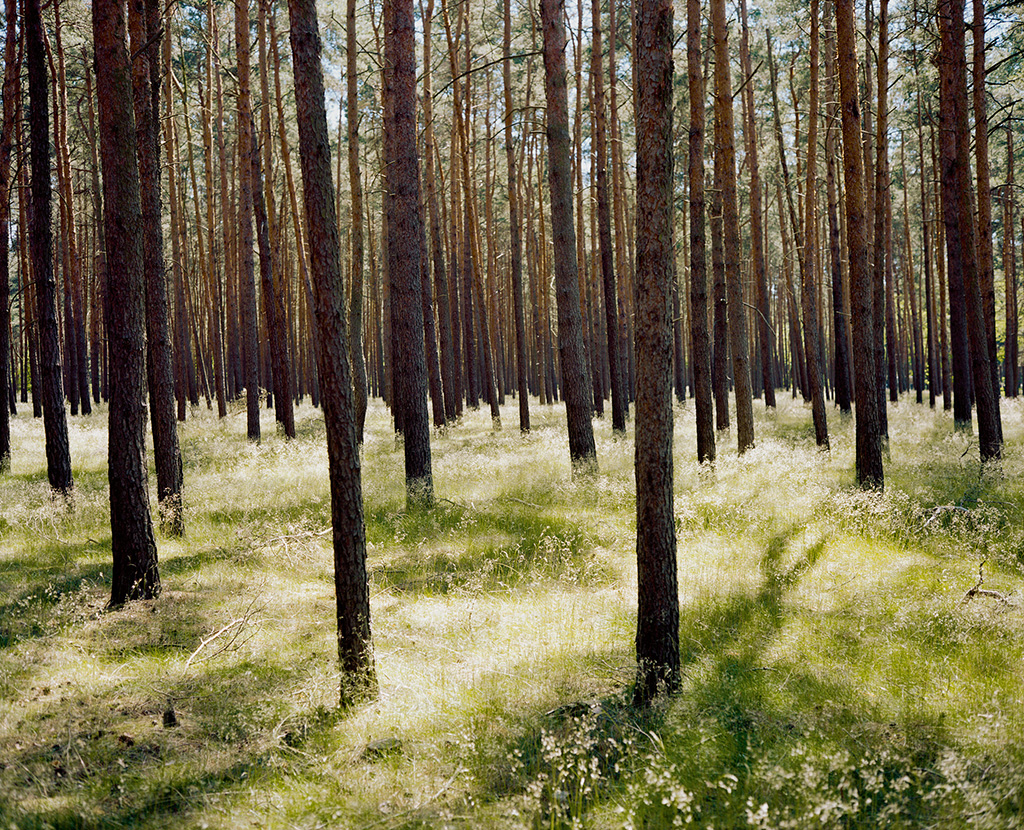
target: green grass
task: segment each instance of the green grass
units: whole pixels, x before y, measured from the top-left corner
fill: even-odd
[[[833,451],[822,455],[813,446],[809,410],[786,397],[771,416],[757,402],[757,448],[737,458],[733,436],[722,433],[714,476],[696,466],[692,404],[678,408],[675,463],[683,686],[679,694],[644,713],[629,706],[636,600],[633,441],[613,438],[608,421],[596,421],[600,474],[592,481],[571,480],[563,409],[533,406],[534,432],[520,436],[513,402],[503,412],[505,430],[493,432],[487,411],[474,412],[432,441],[437,507],[406,511],[401,457],[385,409],[371,405],[363,464],[378,701],[340,712],[325,442],[318,411],[298,408],[298,440],[286,443],[265,413],[262,445],[248,444],[241,409],[222,421],[198,409],[180,429],[185,464],[187,536],[159,539],[162,596],[117,612],[104,611],[110,579],[105,413],[69,419],[77,495],[72,513],[48,497],[41,423],[22,415],[13,421],[13,471],[0,481],[0,828],[357,827],[763,827],[1015,827],[1024,821],[1024,613],[1018,597],[1024,576],[1024,405],[1004,401],[1005,458],[999,469],[980,471],[975,440],[951,430],[950,418],[905,401],[891,409],[886,493],[866,494],[853,487],[853,426],[830,412]],[[962,601],[984,562],[985,587],[1010,596]],[[180,725],[162,725],[169,703]],[[365,749],[379,739],[394,739],[376,753]]]

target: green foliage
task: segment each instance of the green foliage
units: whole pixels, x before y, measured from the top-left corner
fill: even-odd
[[[757,423],[758,447],[739,458],[725,440],[713,474],[694,463],[692,408],[678,408],[675,463],[683,689],[647,712],[630,706],[635,618],[633,446],[596,422],[601,474],[589,483],[571,481],[561,410],[535,407],[533,433],[494,432],[484,410],[432,439],[438,505],[433,510],[406,510],[401,457],[385,410],[371,406],[363,465],[375,651],[381,698],[354,710],[339,710],[326,451],[318,412],[300,408],[297,440],[276,437],[268,412],[260,447],[244,441],[244,420],[199,412],[182,427],[188,536],[159,541],[163,596],[106,613],[110,574],[103,414],[70,419],[78,490],[71,514],[48,498],[39,421],[14,418],[14,467],[0,491],[0,825],[35,828],[216,826],[461,827],[1009,827],[1019,823],[1024,756],[1020,707],[1024,627],[1017,595],[1024,575],[1023,407],[1005,401],[1006,456],[1000,469],[979,469],[976,444],[937,414],[907,402],[890,409],[891,442],[885,493],[865,493],[853,487],[853,425],[833,418],[832,455],[815,450],[806,408],[788,399]],[[964,595],[978,582],[979,565],[987,588],[1008,598]],[[169,707],[178,725],[162,725]]]

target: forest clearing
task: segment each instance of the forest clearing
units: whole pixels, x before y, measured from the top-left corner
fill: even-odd
[[[201,409],[179,426],[186,479],[187,536],[159,539],[162,594],[110,613],[110,531],[106,476],[106,419],[95,415],[68,419],[76,488],[73,516],[54,504],[46,477],[40,419],[12,418],[13,468],[0,482],[0,810],[3,828],[228,827],[670,827],[1014,827],[1024,814],[1024,615],[1020,595],[1024,572],[1024,406],[1003,401],[1004,459],[981,475],[975,438],[953,430],[948,416],[907,401],[890,407],[886,492],[861,491],[854,483],[852,422],[833,418],[831,452],[815,449],[809,407],[780,394],[777,414],[755,405],[759,444],[741,456],[723,439],[713,474],[695,464],[692,403],[675,409],[675,485],[682,678],[680,692],[643,710],[629,704],[635,675],[636,573],[632,434],[614,439],[607,419],[595,420],[599,473],[573,481],[565,448],[564,407],[534,405],[534,431],[492,431],[488,410],[467,411],[460,424],[432,436],[436,506],[407,508],[403,465],[386,408],[371,401],[362,464],[378,700],[339,710],[326,452],[321,414],[307,405],[296,409],[297,439],[286,443],[266,410],[262,444],[246,443],[244,407],[221,420]],[[1000,594],[967,596],[984,564],[984,589]]]

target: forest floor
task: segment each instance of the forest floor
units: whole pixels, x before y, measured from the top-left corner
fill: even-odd
[[[45,477],[42,423],[23,414],[13,421],[13,471],[0,479],[0,828],[232,827],[317,828],[507,827],[1018,827],[1024,817],[1024,403],[1004,402],[1005,461],[981,473],[976,440],[951,430],[951,417],[905,400],[889,409],[891,444],[884,495],[863,493],[853,486],[853,424],[830,411],[831,454],[814,449],[809,409],[786,397],[772,416],[756,401],[757,449],[737,458],[734,434],[722,433],[713,476],[696,466],[692,404],[677,408],[675,466],[683,683],[680,694],[645,713],[630,707],[636,594],[632,439],[614,440],[607,420],[595,421],[600,471],[594,480],[571,481],[563,408],[533,406],[534,431],[519,435],[514,401],[503,410],[504,430],[494,433],[485,409],[432,440],[437,506],[430,511],[406,511],[401,456],[382,405],[371,405],[363,464],[378,701],[340,712],[326,454],[319,412],[300,406],[297,439],[286,443],[265,413],[261,445],[246,443],[244,410],[221,421],[202,408],[180,427],[185,467],[187,536],[158,539],[163,593],[158,599],[107,613],[110,571],[105,412],[69,419],[77,498],[71,515],[52,505]],[[985,591],[969,596],[983,566]]]

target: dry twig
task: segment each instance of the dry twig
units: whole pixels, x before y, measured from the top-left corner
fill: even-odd
[[[979,572],[978,583],[965,593],[961,604],[965,604],[977,596],[980,596],[993,598],[1006,605],[1010,604],[1008,598],[999,592],[992,590],[980,588],[984,581],[983,570],[985,559],[979,565]]]

